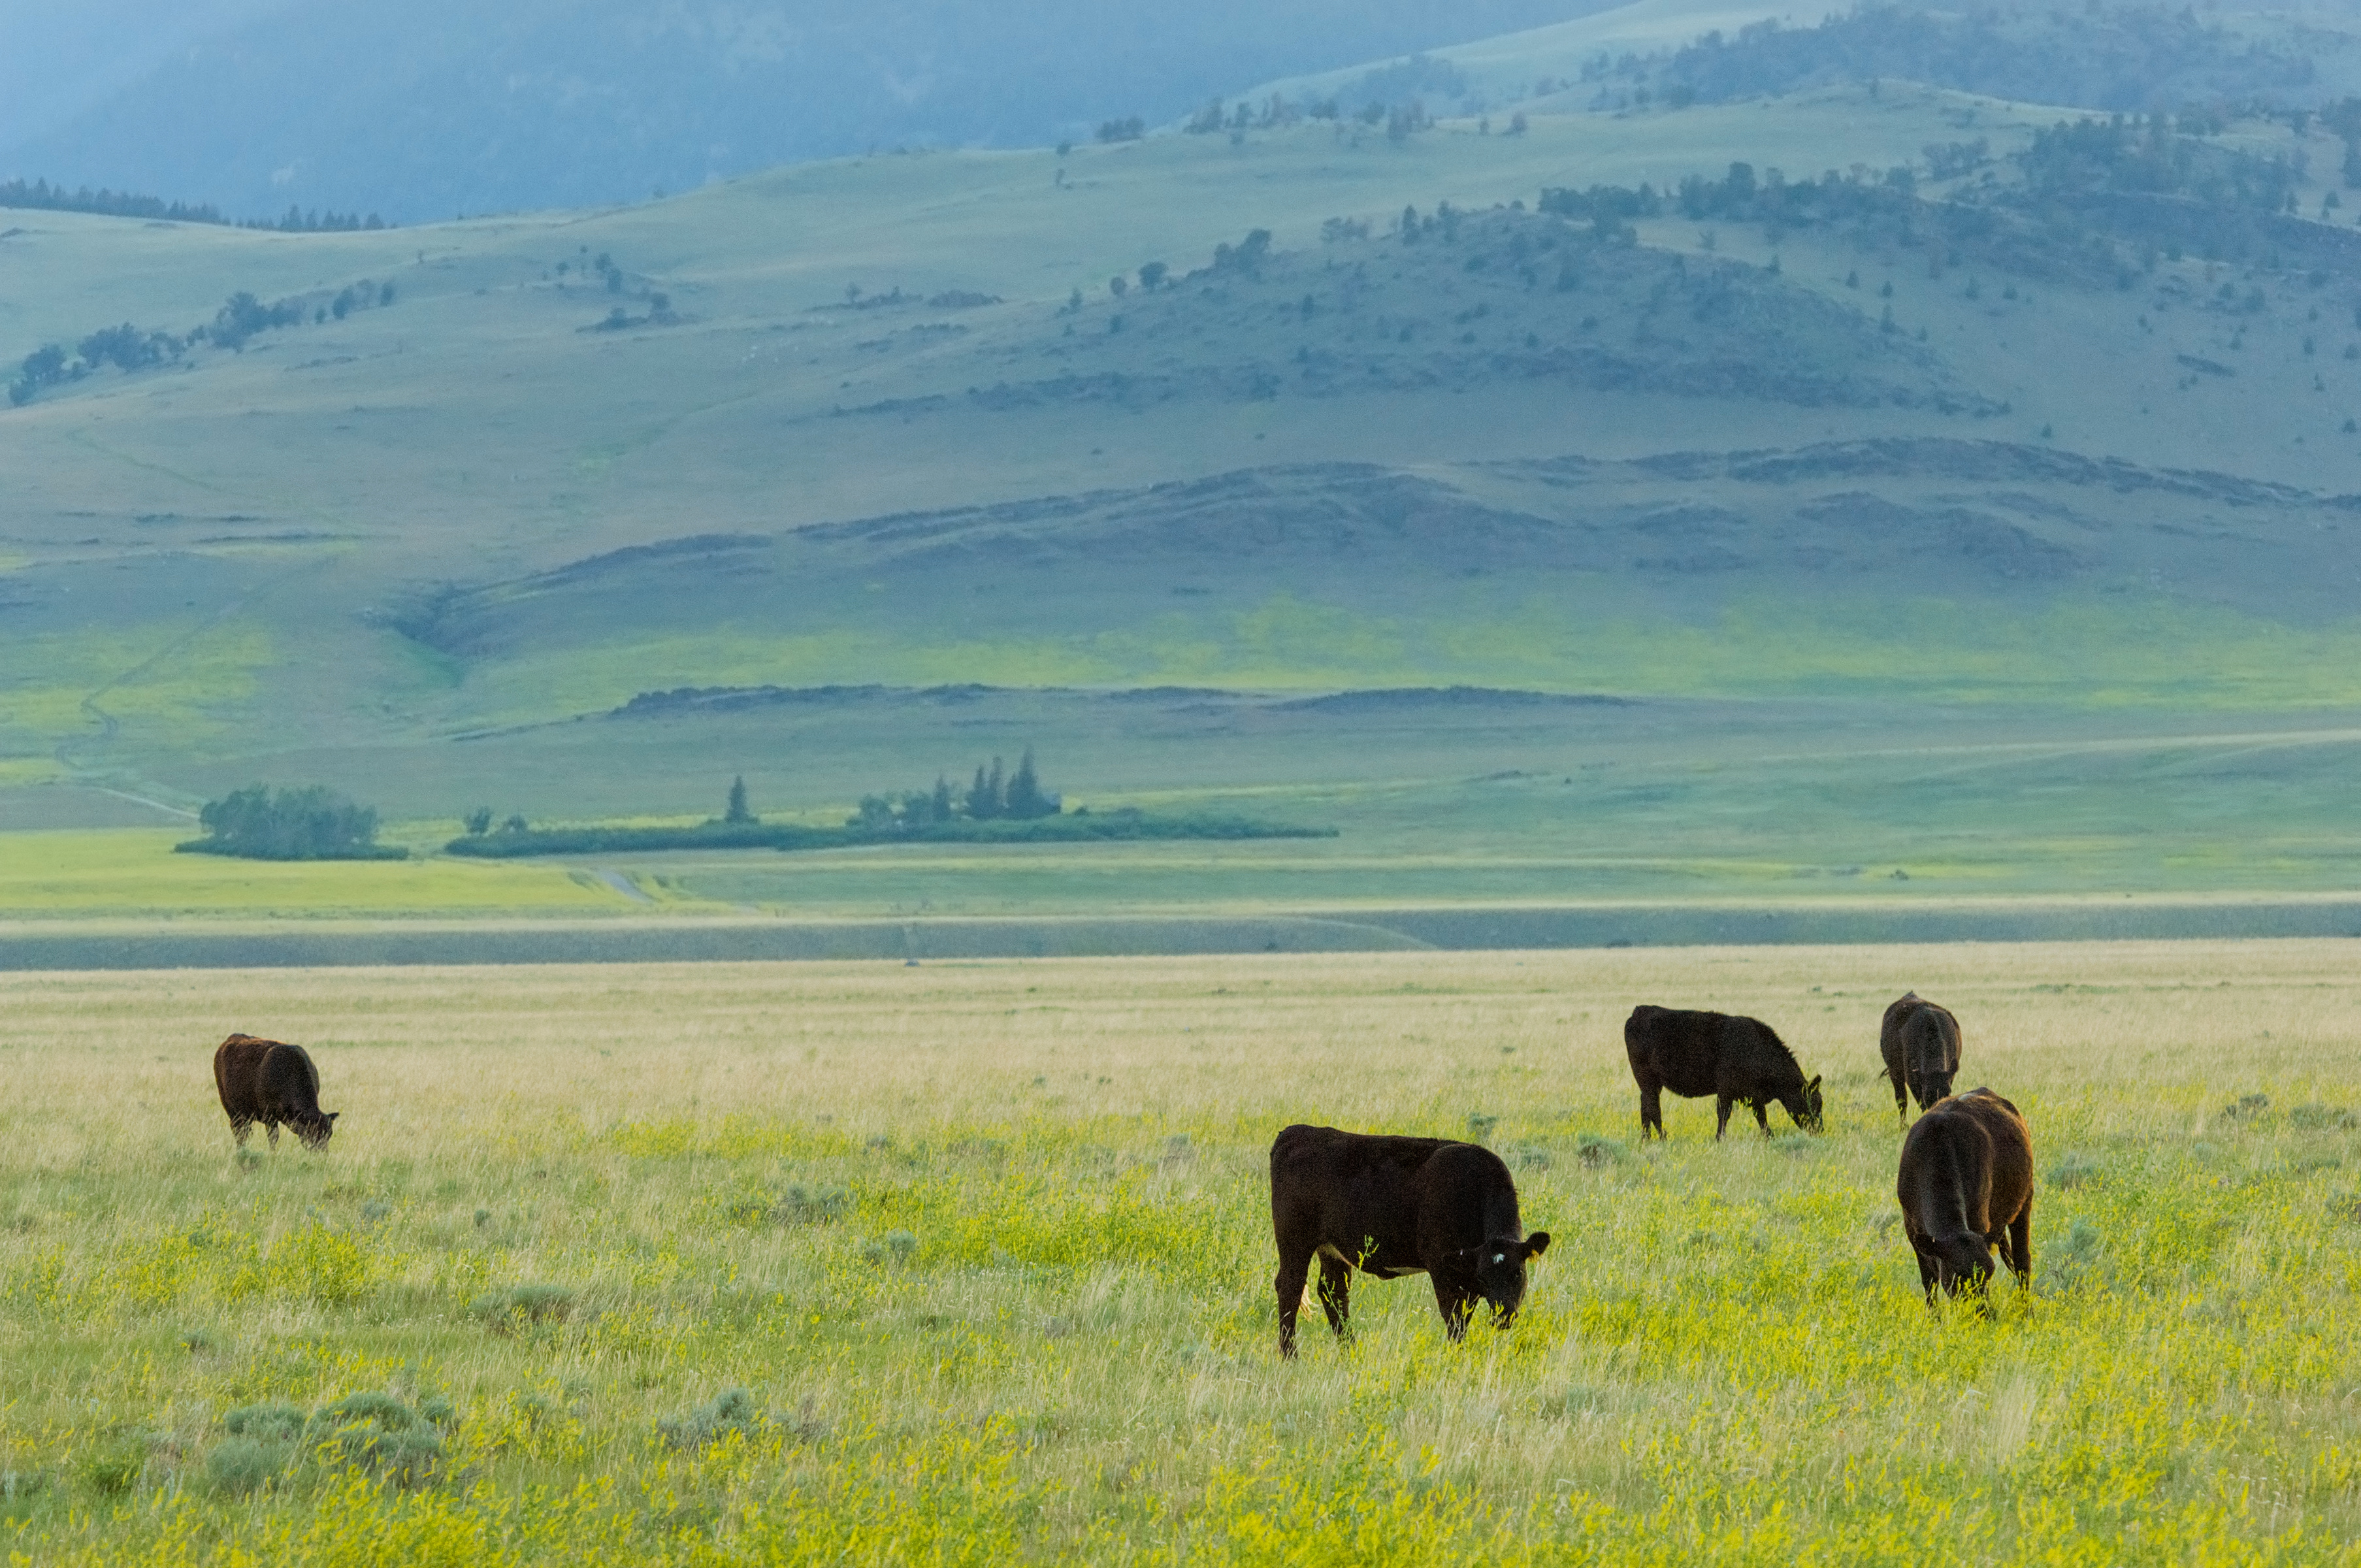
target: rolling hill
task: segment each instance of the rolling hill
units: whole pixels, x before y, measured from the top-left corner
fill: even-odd
[[[46,211],[0,212],[0,346],[23,394],[0,421],[0,822],[92,825],[180,808],[255,778],[335,783],[422,820],[495,801],[549,817],[709,809],[714,777],[758,770],[777,809],[824,812],[974,762],[959,706],[871,704],[842,757],[817,763],[804,691],[993,687],[991,744],[1055,740],[1064,782],[1104,797],[1351,781],[1372,752],[1266,714],[1180,766],[1183,741],[1112,721],[1114,694],[1179,686],[1268,699],[1454,686],[1653,704],[1701,717],[1692,750],[1806,754],[1847,727],[2037,737],[2350,727],[2361,449],[2361,271],[2336,117],[2191,114],[2127,125],[1945,86],[1811,77],[1773,95],[1592,112],[1554,88],[1518,121],[1262,112],[1220,131],[1056,149],[896,153],[793,166],[642,205],[350,234],[284,234]],[[1411,774],[1445,781],[1461,750],[1401,704],[1379,709]],[[1521,719],[1486,754],[1500,769],[1594,742]],[[1647,3],[1576,27],[1673,38],[1707,14]],[[1441,784],[1431,810],[1476,832],[1477,797]],[[1775,64],[1805,22],[1728,43]],[[1671,41],[1626,85],[1664,80],[1682,56]]]

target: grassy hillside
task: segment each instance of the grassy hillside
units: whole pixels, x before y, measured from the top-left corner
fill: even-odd
[[[1741,754],[1840,755],[1847,726],[1930,731],[2001,714],[2036,746],[2137,712],[2155,732],[2338,729],[2356,701],[2349,536],[2361,466],[2361,256],[2342,203],[2338,136],[2286,119],[2056,133],[2059,111],[1888,82],[1642,114],[1532,113],[1523,125],[1287,121],[1038,152],[889,155],[787,169],[643,206],[363,234],[291,235],[18,211],[0,232],[0,334],[12,360],[54,342],[53,371],[0,415],[0,823],[58,828],[148,822],[251,780],[338,783],[401,819],[444,821],[478,804],[556,819],[705,812],[731,772],[761,771],[777,809],[825,813],[978,760],[959,715],[875,706],[835,760],[806,720],[703,706],[610,718],[645,692],[993,685],[994,745],[1056,744],[1072,788],[1142,799],[1170,786],[1187,745],[1059,694],[1174,685],[1283,695],[1443,685],[1749,705]],[[1527,763],[1456,767],[1429,713],[1400,709],[1350,745],[1258,718],[1179,771],[1210,800],[1274,783],[1350,790],[1389,749],[1419,758],[1437,839],[1394,822],[1384,859],[1480,839],[1483,806],[1453,781]],[[2202,884],[2112,850],[2077,865],[2129,887]],[[2030,843],[2073,813],[2000,790]],[[155,366],[72,370],[132,342],[164,345]],[[1806,843],[1764,863],[1893,860]],[[2251,809],[2235,790],[2191,797],[2199,817]],[[2304,804],[2283,825],[2304,844],[2331,829]],[[1724,863],[1701,839],[1667,858]],[[2185,863],[2230,865],[2225,837]]]

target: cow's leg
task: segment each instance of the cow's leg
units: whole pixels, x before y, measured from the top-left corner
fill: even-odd
[[[2029,1196],[2021,1212],[2008,1226],[2008,1253],[2010,1262],[2019,1290],[2029,1290],[2031,1273],[2030,1230],[2030,1201]]]
[[[1936,1306],[1938,1287],[1940,1280],[1940,1272],[1937,1259],[1928,1248],[1923,1245],[1915,1234],[1909,1236],[1918,1266],[1924,1291],[1931,1310]]]
[[[242,1149],[247,1142],[253,1124],[251,1118],[238,1117],[232,1117],[231,1124],[235,1144]]]
[[[1333,1329],[1341,1340],[1348,1335],[1350,1282],[1352,1271],[1351,1266],[1323,1254],[1320,1257],[1321,1278],[1317,1289],[1317,1298]]]
[[[1719,1141],[1723,1138],[1733,1104],[1732,1097],[1719,1094],[1717,1098],[1717,1123],[1716,1140]]]
[[[1767,1110],[1765,1102],[1758,1100],[1747,1102],[1749,1107],[1758,1124],[1759,1128],[1766,1137],[1771,1135],[1767,1122]]]
[[[1652,1080],[1643,1080],[1641,1084],[1641,1102],[1643,1142],[1651,1134],[1659,1138],[1665,1136],[1662,1120],[1661,1101],[1661,1084]]]
[[[1894,1080],[1894,1086],[1898,1123],[1906,1131],[1908,1125],[1907,1093],[1904,1080],[1897,1075]]]
[[[269,1119],[264,1122],[269,1146],[274,1153],[280,1137],[280,1123],[275,1119]]]
[[[1282,1251],[1279,1267],[1274,1282],[1278,1299],[1279,1324],[1279,1348],[1283,1357],[1294,1356],[1297,1321],[1309,1275],[1310,1255],[1308,1252],[1291,1256]]]
[[[1473,1294],[1438,1277],[1432,1277],[1438,1307],[1445,1326],[1447,1336],[1455,1343],[1464,1340],[1476,1299]]]

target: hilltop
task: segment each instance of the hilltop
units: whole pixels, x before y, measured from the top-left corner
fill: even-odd
[[[67,783],[181,806],[257,778],[336,783],[401,816],[518,799],[543,812],[705,809],[713,773],[792,759],[800,732],[712,706],[666,713],[661,745],[610,715],[648,693],[985,684],[1011,691],[1186,686],[1288,696],[1443,686],[1763,707],[1804,728],[1938,703],[2052,715],[2323,711],[2353,701],[2348,500],[2361,487],[2361,251],[2342,180],[2345,119],[2192,112],[2125,125],[1938,85],[1812,80],[1773,96],[1595,112],[1544,94],[1520,119],[1258,110],[1215,131],[1027,151],[885,154],[785,168],[642,205],[359,233],[293,234],[48,211],[0,213],[0,341],[23,401],[0,412],[0,789],[21,821],[109,820],[146,808]],[[913,707],[863,729],[863,762],[813,771],[797,809],[959,761],[947,727]],[[1077,788],[1147,788],[1164,765],[1080,707],[1056,725]],[[1200,783],[1247,786],[1285,754],[1248,747]],[[1704,15],[1641,5],[1597,26],[1678,29]],[[1725,44],[1768,59],[1805,25]]]

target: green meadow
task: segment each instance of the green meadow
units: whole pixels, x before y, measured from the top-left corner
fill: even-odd
[[[12,1086],[0,1147],[0,1548],[34,1563],[742,1563],[803,1562],[2340,1563],[2361,1528],[2361,1442],[2349,1383],[2361,1266],[2349,943],[2178,944],[1340,958],[9,976],[0,1055]],[[1277,1359],[1264,1157],[1271,1135],[1293,1120],[1482,1138],[1511,1163],[1528,1225],[1554,1235],[1515,1328],[1447,1343],[1422,1281],[1360,1282],[1350,1346],[1313,1333],[1299,1364]],[[1946,1001],[1966,1023],[1966,1074],[2025,1108],[2037,1150],[2031,1289],[1996,1281],[1992,1315],[1925,1304],[1892,1194],[1898,1125],[1874,1053],[1878,1013],[1905,985]],[[1639,999],[1714,1004],[1769,1018],[1828,1085],[1829,1131],[1711,1140],[1709,1103],[1673,1102],[1666,1145],[1642,1146],[1618,1028]],[[235,1027],[308,1041],[339,1127],[325,1151],[234,1149],[206,1073],[211,1044]]]

